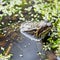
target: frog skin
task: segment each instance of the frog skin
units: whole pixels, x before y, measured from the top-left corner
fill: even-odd
[[[27,22],[22,23],[20,29],[21,27],[21,31],[25,32],[31,35],[33,35],[38,38],[44,37],[45,35],[49,33],[50,30],[51,32],[52,24],[49,22],[44,21],[36,22],[27,21]]]

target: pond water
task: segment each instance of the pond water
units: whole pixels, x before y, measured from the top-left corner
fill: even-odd
[[[21,33],[22,39],[22,41],[20,42],[16,42],[18,43],[14,42],[14,44],[12,48],[11,53],[13,53],[13,55],[12,60],[41,60],[42,59],[41,56],[38,55],[37,52],[42,52],[40,53],[44,52],[42,50],[42,46],[41,42],[37,43],[35,40],[31,40],[32,39],[36,39],[35,38],[31,38],[31,39],[29,37],[26,37],[28,36]]]

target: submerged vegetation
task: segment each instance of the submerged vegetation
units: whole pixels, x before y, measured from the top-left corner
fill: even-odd
[[[46,40],[48,41],[43,42],[43,44],[44,48],[42,49],[47,50],[48,50],[48,49],[53,51],[56,52],[57,55],[59,53],[60,55],[60,1],[58,0],[2,0],[1,4],[0,5],[0,34],[4,34],[5,31],[2,29],[4,28],[11,25],[11,23],[14,27],[14,23],[17,22],[32,21],[39,21],[43,20],[51,22],[53,26],[51,30],[51,36],[50,34],[49,39],[48,36]]]

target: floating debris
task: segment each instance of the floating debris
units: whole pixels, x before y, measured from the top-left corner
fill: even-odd
[[[37,56],[38,54],[39,56],[43,54],[41,52],[37,52]]]
[[[31,45],[29,42],[28,45]]]
[[[2,46],[1,49],[2,50],[4,51],[4,48]]]
[[[28,46],[25,45],[24,47],[26,48]]]
[[[23,55],[21,54],[18,56],[23,57]]]

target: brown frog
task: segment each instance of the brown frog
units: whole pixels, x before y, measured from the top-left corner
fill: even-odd
[[[30,21],[22,23],[20,29],[21,27],[21,31],[22,31],[29,34],[34,36],[38,38],[44,37],[50,30],[51,32],[52,24],[49,22],[43,21],[37,22],[33,22]]]

